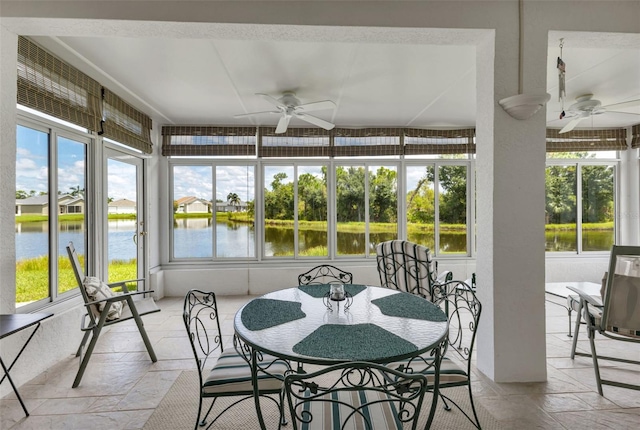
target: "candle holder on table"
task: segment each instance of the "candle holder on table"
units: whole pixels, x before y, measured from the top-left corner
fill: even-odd
[[[345,301],[344,310],[347,311],[351,305],[353,301],[353,297],[350,293],[346,292],[343,284],[330,284],[330,288],[329,292],[324,295],[323,300],[324,305],[331,311],[333,311],[333,306],[331,302],[336,302],[336,306],[339,308],[340,302]]]

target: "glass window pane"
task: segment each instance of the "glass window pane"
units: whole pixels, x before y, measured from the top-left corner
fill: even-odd
[[[16,307],[20,306],[49,297],[49,208],[48,197],[49,183],[48,176],[49,154],[49,134],[44,132],[21,126],[17,126],[16,185],[16,215],[15,219],[16,241]]]
[[[546,251],[577,251],[576,228],[576,165],[555,165],[546,167],[546,186],[545,233]]]
[[[327,192],[327,166],[299,166],[298,171],[298,225],[299,255],[304,256],[324,257],[328,256]]]
[[[336,169],[336,199],[337,221],[337,255],[364,255],[366,246],[365,237],[365,171],[363,166],[338,166]]]
[[[255,233],[254,188],[255,168],[249,165],[243,166],[216,166],[216,257],[227,257],[244,258],[255,257]]]
[[[81,261],[84,257],[86,248],[85,243],[86,232],[85,203],[86,177],[85,171],[86,159],[86,144],[59,136],[57,145],[58,161],[58,229],[58,293],[60,294],[78,287],[77,282],[66,251],[66,245],[72,241]]]
[[[390,240],[396,239],[398,235],[397,214],[397,168],[394,166],[369,166],[369,216],[370,250],[375,254],[375,246],[379,243]]]
[[[108,226],[107,248],[108,274],[108,283],[138,278],[138,266],[137,225],[138,221],[137,204],[139,198],[137,190],[137,166],[117,159],[109,158],[107,162]],[[130,291],[135,289],[135,285],[129,285]]]
[[[173,191],[173,254],[175,258],[212,258],[213,254],[212,205],[213,194],[212,173],[212,166],[173,166],[173,180],[174,184]]]
[[[581,171],[582,187],[582,251],[609,251],[614,243],[614,166],[583,166]]]
[[[409,241],[425,246],[433,250],[435,246],[434,226],[435,218],[434,165],[429,165],[425,166],[409,166],[406,168],[407,194],[406,198],[407,212],[407,233]]]
[[[264,170],[264,182],[265,186],[264,195],[265,230],[265,256],[294,256],[294,190],[293,185],[294,171],[293,166],[267,166]]]
[[[438,227],[439,241],[439,252],[445,254],[467,254],[467,166],[440,166],[438,174],[439,188],[439,218],[440,222]]]

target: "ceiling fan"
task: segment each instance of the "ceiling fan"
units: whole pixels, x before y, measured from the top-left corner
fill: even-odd
[[[559,132],[559,134],[565,133],[571,131],[577,126],[579,122],[594,115],[599,115],[608,112],[613,112],[612,109],[617,109],[640,105],[640,99],[632,100],[603,106],[599,100],[593,99],[593,94],[585,94],[576,97],[576,103],[572,104],[566,111],[564,118],[571,118],[571,121],[562,128]],[[639,115],[631,112],[617,112],[626,114]]]
[[[292,116],[325,129],[330,130],[334,128],[335,124],[308,114],[308,112],[332,109],[336,109],[336,104],[330,100],[326,100],[302,104],[296,96],[294,92],[287,91],[278,99],[266,94],[256,93],[274,106],[279,110],[257,112],[235,115],[234,118],[238,118],[269,113],[274,113],[282,115],[277,125],[275,133],[285,133]]]

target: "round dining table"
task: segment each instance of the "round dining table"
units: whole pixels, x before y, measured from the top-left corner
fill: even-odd
[[[416,295],[388,288],[351,284],[344,285],[346,299],[341,301],[330,300],[330,284],[317,285],[299,286],[275,291],[253,299],[239,309],[234,318],[235,336],[245,345],[244,350],[251,364],[253,376],[257,382],[258,358],[262,354],[267,354],[286,360],[309,364],[328,365],[354,361],[389,363],[434,351],[434,358],[439,361],[448,331],[448,318],[438,306]],[[260,408],[257,384],[253,385],[260,427],[265,428]],[[431,421],[437,399],[437,378],[429,421]]]

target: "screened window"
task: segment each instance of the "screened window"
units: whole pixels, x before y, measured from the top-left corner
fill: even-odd
[[[556,158],[547,162],[546,175],[545,237],[546,251],[579,253],[593,251],[609,251],[615,242],[615,231],[616,195],[615,190],[617,161],[603,161],[607,155],[615,155],[615,152],[584,152],[554,153]]]

